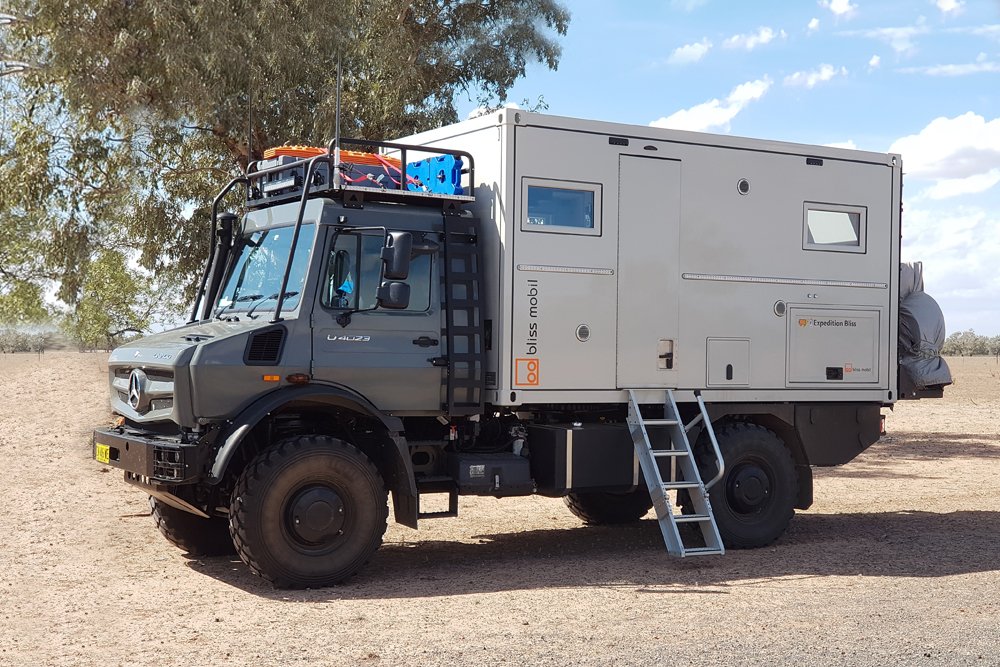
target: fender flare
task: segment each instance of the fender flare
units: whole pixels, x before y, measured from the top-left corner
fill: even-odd
[[[357,392],[340,386],[321,384],[284,388],[261,397],[242,410],[239,415],[230,421],[218,438],[222,443],[217,452],[206,482],[213,486],[221,482],[230,463],[248,433],[271,413],[292,402],[302,402],[346,408],[378,419],[385,428],[394,446],[381,463],[389,485],[393,492],[416,497],[417,493],[413,469],[401,419],[381,412],[377,407]]]

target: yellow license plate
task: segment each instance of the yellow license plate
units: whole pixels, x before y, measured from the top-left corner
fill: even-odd
[[[99,462],[107,464],[110,462],[110,446],[101,444],[95,444],[95,459]]]

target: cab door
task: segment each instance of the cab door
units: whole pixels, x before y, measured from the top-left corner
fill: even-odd
[[[438,273],[436,252],[417,250],[412,258],[406,283],[410,285],[410,302],[408,308],[397,310],[375,308],[384,238],[380,232],[353,230],[330,230],[322,260],[319,285],[313,311],[313,375],[315,379],[343,385],[361,394],[386,413],[440,411],[443,370],[438,359],[441,353],[439,281],[431,278]]]

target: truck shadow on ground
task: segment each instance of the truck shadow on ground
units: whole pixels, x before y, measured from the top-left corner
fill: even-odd
[[[971,435],[942,432],[937,433],[917,432],[896,432],[886,437],[848,465],[831,467],[813,468],[817,479],[827,478],[890,479],[944,479],[948,474],[932,475],[923,472],[914,472],[910,463],[948,460],[991,461],[1000,461],[1000,446],[992,436],[984,434]]]
[[[665,593],[725,593],[727,588],[765,583],[770,579],[790,577],[851,576],[874,577],[939,577],[1000,570],[995,548],[1000,541],[1000,512],[964,511],[942,514],[915,512],[856,514],[799,514],[784,537],[769,548],[728,552],[724,557],[672,558],[665,553],[657,524],[651,518],[629,526],[547,529],[474,536],[462,542],[426,540],[386,543],[361,572],[344,585],[320,590],[280,591],[254,575],[241,562],[228,559],[189,560],[190,568],[259,596],[283,601],[307,601],[430,597],[523,590],[601,586]]]

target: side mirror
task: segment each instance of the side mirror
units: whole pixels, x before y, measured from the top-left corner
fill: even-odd
[[[410,296],[410,286],[406,283],[394,281],[384,281],[377,291],[377,301],[379,306],[388,309],[405,309],[409,306]]]
[[[408,232],[391,232],[381,253],[381,259],[385,263],[384,278],[391,281],[406,280],[408,276],[412,247],[412,235]]]

